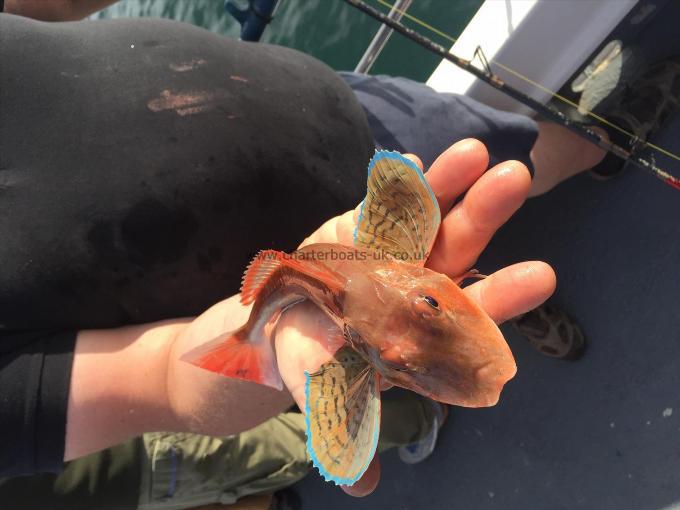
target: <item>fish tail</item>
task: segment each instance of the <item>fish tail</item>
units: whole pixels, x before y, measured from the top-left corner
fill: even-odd
[[[272,387],[279,390],[283,390],[283,383],[278,370],[275,354],[270,341],[250,341],[250,329],[247,324],[238,330],[221,335],[210,341],[184,354],[181,359],[201,368],[228,377],[250,381]]]

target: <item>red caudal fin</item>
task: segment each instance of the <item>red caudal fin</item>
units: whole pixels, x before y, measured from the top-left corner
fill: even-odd
[[[252,259],[245,272],[242,280],[241,291],[241,303],[247,305],[255,301],[260,291],[272,275],[281,265],[284,253],[273,250],[262,250]]]
[[[201,368],[227,377],[240,379],[254,382],[282,390],[283,384],[278,369],[274,352],[269,341],[250,342],[248,337],[249,329],[247,325],[235,331],[224,334],[205,344],[184,354],[181,359]]]

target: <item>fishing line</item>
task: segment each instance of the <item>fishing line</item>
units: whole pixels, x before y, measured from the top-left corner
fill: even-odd
[[[485,59],[481,59],[484,71],[472,65],[472,60],[466,60],[451,53],[443,47],[417,32],[392,19],[360,0],[342,0],[344,1],[428,50],[449,61],[472,74],[482,81],[533,109],[542,116],[551,120],[584,137],[599,147],[620,157],[651,173],[656,177],[680,191],[680,180],[659,167],[652,161],[648,161],[638,155],[633,151],[629,151],[612,142],[602,140],[596,133],[587,127],[570,119],[564,114],[551,106],[545,105],[505,83],[500,77],[492,73]],[[588,110],[587,115],[630,137],[634,145],[643,145],[654,149],[672,158],[680,161],[680,157],[667,150],[645,141],[640,140],[637,136],[593,113]],[[566,98],[535,82],[529,78],[497,62],[491,62],[517,77],[535,86],[572,106],[579,106]],[[396,9],[404,17],[454,43],[456,39],[424,22],[406,12]],[[392,7],[386,0],[377,0],[381,5]],[[480,47],[477,53],[483,57]]]
[[[579,105],[558,93],[546,87],[523,74],[495,60],[489,61],[507,72],[524,81],[549,94],[553,97],[575,108],[579,108]],[[416,17],[394,7],[395,11],[401,14],[408,19],[453,43],[458,39],[439,30]],[[636,135],[615,124],[603,117],[589,110],[584,110],[585,114],[616,130],[634,140],[639,139]],[[674,159],[680,161],[680,156],[650,142],[639,140],[640,144],[654,149]],[[375,0],[383,6],[393,7],[385,0]]]

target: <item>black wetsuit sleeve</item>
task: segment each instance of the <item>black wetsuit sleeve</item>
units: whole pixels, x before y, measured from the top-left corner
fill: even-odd
[[[0,17],[0,351],[0,476],[60,469],[66,428],[66,412],[75,337],[73,330],[113,328],[199,314],[217,302],[237,292],[243,270],[257,250],[269,248],[290,252],[325,220],[354,207],[364,194],[366,166],[374,149],[365,115],[348,86],[328,67],[310,57],[282,47],[236,41],[188,25],[157,19],[127,19],[50,24],[2,13]]]
[[[2,333],[0,344],[0,435],[3,439],[0,451],[0,476],[12,476],[37,472],[59,471],[63,464],[65,429],[70,380],[76,332],[33,331],[31,332]]]

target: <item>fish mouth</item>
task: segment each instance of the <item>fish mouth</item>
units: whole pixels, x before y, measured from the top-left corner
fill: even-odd
[[[515,376],[517,371],[516,364],[508,361],[500,362],[496,360],[492,360],[481,365],[475,370],[475,381],[477,388],[481,391],[480,400],[484,402],[481,406],[492,406],[497,404],[502,390],[507,382]]]
[[[430,374],[420,374],[412,370],[393,372],[383,376],[390,383],[416,392],[429,398],[452,405],[474,408],[495,406],[498,402],[503,388],[508,381],[513,378],[517,370],[513,358],[506,360],[492,359],[476,366],[470,367],[463,371],[456,370],[449,367],[444,371],[436,371]]]

